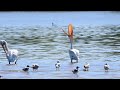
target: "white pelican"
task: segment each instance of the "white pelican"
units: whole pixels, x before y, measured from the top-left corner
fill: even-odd
[[[56,64],[55,63],[56,70],[60,68],[60,62],[58,60]]]
[[[88,71],[89,67],[89,63],[86,62],[85,66],[84,64],[84,71]]]
[[[18,50],[14,49],[11,49],[11,51],[8,47],[8,45],[6,41],[5,40],[1,40],[0,43],[3,49],[6,54],[6,56],[8,60],[9,64],[11,63],[9,62],[15,62],[15,65],[18,59]]]
[[[104,66],[105,71],[108,71],[109,67],[110,66],[106,63]]]
[[[72,44],[73,42],[73,28],[72,24],[69,24],[68,27],[68,33],[67,33],[63,30],[64,33],[69,37],[70,41],[70,47],[69,54],[71,61],[72,64],[72,60],[76,60],[78,63],[79,57],[79,50],[73,48]]]
[[[77,65],[76,69],[75,69],[71,71],[75,74],[78,73],[78,69],[79,67]]]

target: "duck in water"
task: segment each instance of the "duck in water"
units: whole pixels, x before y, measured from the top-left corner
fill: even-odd
[[[75,69],[71,71],[75,74],[78,73],[78,69],[79,67],[77,65],[76,69]]]
[[[28,71],[30,66],[28,64],[26,67],[22,69],[23,71],[27,72]]]
[[[33,68],[33,72],[35,70],[38,70],[39,66],[38,64],[33,64],[31,68]]]

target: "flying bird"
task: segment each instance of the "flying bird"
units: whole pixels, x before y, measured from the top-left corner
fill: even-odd
[[[70,45],[69,54],[71,61],[72,64],[73,60],[76,60],[78,63],[79,57],[79,50],[73,48],[72,43],[73,45],[73,28],[72,24],[69,24],[68,27],[68,33],[67,33],[62,29],[65,34],[69,37],[70,41]]]
[[[14,62],[16,65],[16,63],[18,59],[18,50],[14,49],[9,49],[8,46],[7,42],[5,40],[1,40],[0,43],[5,53],[9,63],[10,65],[10,62]]]

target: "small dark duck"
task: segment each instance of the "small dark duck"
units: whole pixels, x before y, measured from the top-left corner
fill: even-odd
[[[108,71],[109,69],[109,65],[106,63],[104,66],[105,71]]]
[[[31,68],[33,68],[33,72],[35,70],[38,70],[39,66],[38,64],[33,64]]]
[[[28,71],[30,66],[28,64],[26,67],[22,69],[23,71],[27,72]]]
[[[71,71],[75,74],[78,73],[78,69],[79,67],[77,65],[76,69],[75,69]]]

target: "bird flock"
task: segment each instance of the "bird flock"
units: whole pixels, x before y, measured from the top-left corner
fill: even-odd
[[[38,64],[34,64],[31,66],[27,65],[26,67],[22,69],[23,71],[28,72],[30,67],[31,69],[32,67],[33,71],[34,71],[38,70],[39,66]]]
[[[69,54],[71,62],[72,63],[73,63],[73,59],[74,61],[75,59],[77,64],[79,60],[79,54],[80,56],[79,50],[73,48],[73,35],[74,37],[73,32],[73,28],[72,24],[69,24],[68,27],[68,33],[66,33],[62,28],[62,32],[63,31],[65,35],[67,35],[70,41],[70,45]],[[0,44],[2,47],[5,53],[7,59],[10,65],[12,63],[16,64],[18,59],[18,50],[14,49],[10,49],[8,48],[8,44],[6,40],[0,40]],[[38,64],[33,64],[32,66],[28,65],[22,69],[23,71],[28,72],[30,67],[31,69],[32,67],[33,71],[34,71],[38,70],[39,66]],[[82,67],[84,68],[83,71],[89,71],[90,66],[89,63],[86,62],[84,66]],[[57,63],[55,65],[56,70],[60,70],[61,65],[59,60],[58,62],[57,60]],[[77,67],[71,71],[75,74],[76,73],[78,73],[80,67],[79,66],[75,66]],[[104,70],[107,71],[109,70],[109,65],[106,63],[104,66]],[[0,78],[2,77],[1,75]]]
[[[83,71],[89,71],[90,65],[87,61],[83,66]],[[81,67],[77,66],[76,67],[76,68],[72,70],[73,74],[77,74],[79,72],[79,68]],[[110,67],[106,62],[103,67],[104,67],[105,72],[109,70],[110,68]],[[59,69],[61,65],[60,66],[60,61],[57,61],[56,65],[55,63],[56,70],[60,70]]]

